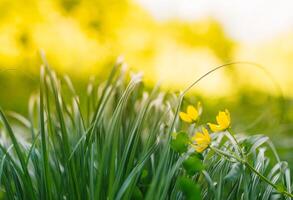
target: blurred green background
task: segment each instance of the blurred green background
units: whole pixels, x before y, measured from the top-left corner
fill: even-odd
[[[270,136],[284,159],[293,164],[293,139],[292,135],[293,125],[293,78],[293,25],[289,21],[274,34],[266,35],[270,30],[260,28],[280,23],[282,18],[275,21],[266,20],[266,24],[262,24],[255,15],[255,20],[246,21],[243,17],[243,29],[240,29],[242,21],[241,16],[249,15],[252,1],[247,2],[248,7],[244,7],[239,4],[239,8],[243,13],[237,11],[235,5],[219,4],[218,7],[225,13],[236,10],[235,16],[218,15],[208,11],[197,16],[196,12],[215,7],[209,0],[207,5],[202,1],[182,1],[106,0],[29,0],[25,1],[17,0],[0,0],[0,105],[6,110],[13,110],[26,115],[29,96],[38,90],[38,79],[41,62],[39,51],[43,49],[51,66],[60,74],[69,74],[73,79],[80,92],[85,90],[87,80],[93,75],[103,81],[111,67],[117,58],[122,55],[130,70],[143,72],[146,83],[150,86],[160,82],[165,90],[176,91],[182,90],[193,81],[214,67],[226,63],[239,60],[256,62],[262,65],[270,72],[282,91],[283,96],[271,79],[263,71],[251,66],[236,66],[221,70],[209,76],[193,89],[186,101],[194,102],[199,99],[203,102],[205,110],[204,119],[213,121],[218,109],[230,108],[233,119],[233,125],[237,131],[252,134],[266,134]],[[275,8],[276,14],[288,11],[277,8],[268,3],[271,7],[264,8],[270,13]],[[240,20],[235,27],[228,22],[239,14]],[[241,38],[236,36],[248,30],[248,37]],[[285,8],[293,8],[293,4],[289,3]],[[251,29],[245,30],[251,24]],[[188,17],[188,13],[195,14]],[[264,14],[256,10],[260,15]]]

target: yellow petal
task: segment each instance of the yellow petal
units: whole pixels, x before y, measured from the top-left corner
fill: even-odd
[[[219,132],[223,130],[222,127],[216,124],[208,123],[208,124],[210,128],[213,132]]]
[[[221,128],[223,130],[227,129],[230,125],[230,114],[228,110],[226,108],[225,112],[221,111],[219,113],[217,117],[216,118],[218,124]]]
[[[183,112],[180,112],[179,115],[182,120],[189,123],[192,123],[192,120],[189,115]]]
[[[224,122],[226,117],[226,116],[225,112],[220,111],[217,116],[216,119],[217,122],[220,126],[222,124],[226,122]]]
[[[204,138],[204,134],[200,132],[196,132],[198,133],[194,133],[196,134],[192,137],[195,139],[199,139]]]
[[[191,118],[194,122],[195,121],[197,120],[199,115],[198,116],[198,112],[195,107],[190,105],[190,106],[187,107],[187,113]]]
[[[196,139],[194,140],[196,144],[205,144],[209,142],[205,139],[207,138],[201,137],[196,137],[198,138],[194,138]]]
[[[203,146],[200,146],[195,144],[191,144],[191,145],[195,150],[197,152],[202,153],[204,150]]]
[[[206,140],[209,144],[211,143],[211,139],[210,134],[209,134],[207,129],[205,128],[201,129],[203,130],[203,134]]]
[[[202,128],[202,131],[204,135],[209,135],[208,130],[206,128]]]
[[[209,145],[211,142],[211,138],[209,134],[206,129],[203,129],[203,133],[198,132],[192,137],[192,141],[193,141],[198,145]]]
[[[200,153],[201,153],[209,146],[207,145],[194,145],[195,150]]]
[[[194,134],[194,135],[191,139],[193,143],[191,143],[192,147],[198,152],[200,153],[204,151],[209,146],[211,142],[211,138],[209,134],[207,129],[203,128],[202,131],[203,132],[198,132]]]

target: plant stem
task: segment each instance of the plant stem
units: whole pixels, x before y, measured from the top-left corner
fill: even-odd
[[[285,191],[280,191],[276,185],[270,181],[270,180],[260,173],[252,166],[246,161],[245,160],[245,164],[244,162],[245,166],[246,166],[252,171],[258,175],[262,180],[266,182],[279,192],[290,197],[293,197],[293,194],[290,193],[284,190]]]
[[[219,149],[215,148],[211,146],[209,148],[211,149],[218,154],[222,156],[224,156],[230,158],[231,158],[231,157],[235,159],[239,162],[243,163],[245,161],[240,158],[234,155],[229,154]]]
[[[234,132],[230,127],[227,131],[229,135],[233,138],[234,141],[237,145],[238,149],[240,153],[243,158],[247,158],[246,157],[243,152],[241,148],[241,145],[240,145],[235,137],[235,133]]]
[[[277,186],[273,183],[267,178],[256,170],[250,163],[245,160],[234,155],[229,154],[223,151],[216,148],[210,146],[209,148],[218,154],[227,157],[231,157],[235,159],[239,162],[243,164],[256,174],[265,182],[272,186],[278,192],[284,195],[291,197],[293,197],[293,194],[290,193],[284,190],[285,191],[280,191]]]

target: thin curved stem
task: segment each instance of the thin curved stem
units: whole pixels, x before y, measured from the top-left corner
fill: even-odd
[[[256,170],[253,166],[251,166],[246,160],[245,164],[248,168],[259,176],[262,180],[266,182],[279,192],[290,197],[293,197],[293,194],[290,193],[284,190],[282,191],[280,191],[278,187],[267,178]]]
[[[266,177],[260,173],[247,161],[234,155],[229,154],[219,149],[212,147],[209,148],[219,155],[221,155],[227,157],[231,157],[235,159],[246,166],[247,167],[257,175],[261,179],[265,182],[270,185],[278,192],[289,197],[293,198],[293,194],[290,193],[290,192],[283,190],[284,191],[280,191],[277,185],[276,185],[272,182]]]
[[[243,163],[246,161],[242,159],[235,155],[227,153],[221,150],[211,146],[209,148],[219,155],[222,156],[229,158],[233,158],[238,161],[238,162]]]
[[[230,127],[227,131],[228,133],[233,139],[237,146],[240,153],[242,157],[242,158],[246,159],[246,156],[242,150],[241,146],[237,140],[235,136],[235,133]]]

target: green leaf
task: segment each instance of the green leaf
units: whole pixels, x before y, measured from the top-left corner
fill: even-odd
[[[280,183],[278,183],[277,185],[276,183],[277,189],[277,191],[280,193],[284,193],[282,192],[286,191],[286,189],[284,185]]]
[[[144,169],[142,172],[141,179],[143,179],[147,178],[148,174],[148,171]]]
[[[179,180],[179,188],[183,193],[187,200],[200,200],[201,198],[200,192],[201,193],[199,185],[192,180],[192,179],[185,177],[181,177]]]
[[[188,133],[183,132],[179,132],[179,133],[174,134],[175,136],[171,141],[171,148],[175,151],[181,154],[187,151],[188,148],[189,138],[187,134]]]
[[[188,174],[192,176],[196,174],[195,173],[200,171],[204,169],[203,165],[201,161],[198,157],[197,154],[193,154],[191,155],[183,162],[183,166],[185,170],[186,170]]]
[[[241,172],[241,164],[239,163],[234,163],[231,168],[229,172],[224,178],[224,180],[233,181],[234,181],[240,176]]]
[[[143,195],[139,188],[136,186],[134,189],[133,194],[131,199],[134,200],[142,200],[143,199]]]
[[[202,153],[195,152],[191,154],[193,155],[191,156],[196,156],[198,159],[203,160],[204,158],[202,154]]]

